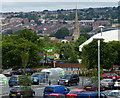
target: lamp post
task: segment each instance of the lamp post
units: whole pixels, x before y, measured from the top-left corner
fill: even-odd
[[[43,38],[44,36],[44,35],[46,28],[43,28]]]
[[[103,40],[103,38],[101,37],[97,38],[93,38],[96,39],[98,42],[98,98],[100,98],[100,40]]]
[[[101,29],[101,35],[102,37],[102,32],[104,27],[102,24],[101,26],[98,27]]]

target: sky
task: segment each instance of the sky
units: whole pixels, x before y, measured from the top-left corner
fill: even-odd
[[[0,0],[0,1],[5,2],[119,2],[120,0]]]
[[[118,6],[118,1],[120,0],[96,0],[98,1],[94,0],[0,0],[0,12],[24,12],[37,11],[50,10],[65,9],[74,9],[77,3],[77,5],[78,9],[87,8],[92,7],[90,8],[101,7],[111,7]],[[101,2],[103,3],[100,3]],[[113,3],[110,3],[111,2]]]

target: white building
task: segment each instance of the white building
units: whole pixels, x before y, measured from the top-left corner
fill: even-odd
[[[90,43],[90,41],[91,43],[94,38],[98,38],[102,37],[104,40],[104,42],[115,41],[120,41],[120,30],[112,30],[110,31],[102,32],[102,36],[101,37],[101,33],[99,33],[93,36],[86,41],[82,44],[79,46],[79,51],[82,51],[83,46]]]

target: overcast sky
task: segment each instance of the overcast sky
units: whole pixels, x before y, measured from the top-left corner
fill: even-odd
[[[119,2],[120,0],[0,0],[0,1],[5,2]]]

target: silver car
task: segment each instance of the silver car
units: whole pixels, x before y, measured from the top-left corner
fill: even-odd
[[[111,89],[114,88],[114,80],[112,79],[102,79],[104,80],[100,80],[102,81],[100,82],[102,86],[103,86],[107,89]]]
[[[113,90],[111,91],[107,94],[108,98],[120,98],[120,90]]]
[[[115,88],[119,89],[120,87],[120,79],[119,79],[115,81],[114,88]]]

